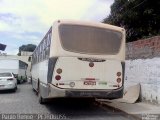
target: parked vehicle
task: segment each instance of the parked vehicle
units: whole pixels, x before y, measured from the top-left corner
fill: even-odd
[[[13,73],[7,72],[2,72],[4,73],[0,73],[0,90],[10,90],[10,89],[14,91],[18,90],[17,89],[17,80],[14,76]]]
[[[26,73],[28,65],[29,64],[27,64],[24,62],[20,60],[16,59],[0,59],[0,72],[9,72],[13,73],[15,78],[17,78],[17,83],[21,83],[27,80],[27,76]]]
[[[70,97],[83,97],[115,99],[123,97],[123,84],[124,72],[125,50],[125,30],[122,28],[106,24],[91,22],[75,21],[71,21],[57,20],[52,26],[46,34],[43,39],[34,51],[32,57],[32,67],[31,71],[32,77],[32,83],[33,89],[37,91],[39,96],[39,102],[44,103],[45,99],[49,98]]]

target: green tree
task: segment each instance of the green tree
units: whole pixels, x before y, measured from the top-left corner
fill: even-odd
[[[21,51],[25,51],[32,52],[35,50],[36,46],[37,45],[31,44],[26,44],[28,45],[23,45],[19,47],[19,53],[16,55],[20,55]]]
[[[105,18],[103,22],[123,27],[126,29],[127,38],[127,42],[133,41],[138,39],[146,37],[153,36],[160,34],[160,1],[158,0],[115,0],[111,7],[111,11],[110,15],[106,18]]]

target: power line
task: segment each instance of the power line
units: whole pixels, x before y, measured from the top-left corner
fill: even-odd
[[[125,14],[130,11],[136,8],[141,5],[146,1],[148,0],[145,0],[143,1],[137,5],[130,9],[123,14]]]
[[[143,1],[131,9],[129,10],[131,10],[139,6],[145,2],[146,1],[148,0],[145,0]]]

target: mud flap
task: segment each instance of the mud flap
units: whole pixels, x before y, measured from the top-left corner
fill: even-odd
[[[98,101],[105,102],[117,102],[128,103],[132,104],[136,102],[138,99],[140,95],[140,84],[135,85],[130,87],[129,88],[125,93],[123,96],[123,98],[116,99],[112,100],[102,99],[98,99]]]
[[[123,98],[117,99],[116,99],[113,101],[128,103],[135,103],[138,99],[140,95],[140,84],[135,85],[130,87],[129,88],[124,95]]]

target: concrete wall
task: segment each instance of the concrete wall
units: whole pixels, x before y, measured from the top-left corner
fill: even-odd
[[[126,61],[125,78],[125,83],[124,81],[125,88],[136,84],[139,83],[141,84],[141,92],[142,100],[144,101],[148,100],[147,101],[155,103],[159,103],[160,105],[160,58],[155,58],[151,59],[146,59],[128,60]]]
[[[125,79],[125,88],[126,88],[135,84],[140,83],[141,85],[141,92],[142,100],[160,104],[160,36],[156,36],[151,38],[139,40],[134,42],[127,43],[126,50],[126,60]]]
[[[21,52],[21,56],[31,56],[33,53],[34,52],[22,51]]]

